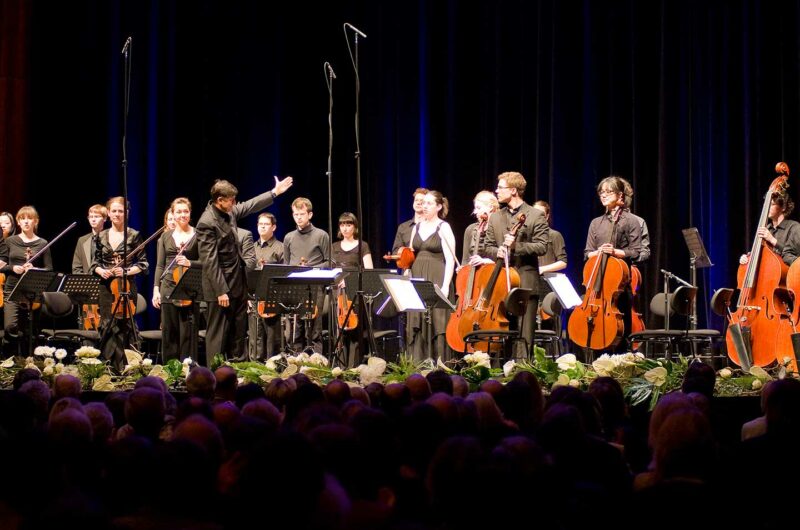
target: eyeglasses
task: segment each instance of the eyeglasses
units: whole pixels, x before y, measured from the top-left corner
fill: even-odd
[[[507,186],[499,186],[499,185],[495,188],[498,189],[511,189],[511,187]]]
[[[602,191],[598,191],[598,196],[612,195],[617,193],[617,192],[610,190],[600,190]]]

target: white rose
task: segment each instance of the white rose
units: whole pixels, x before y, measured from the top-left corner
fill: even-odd
[[[45,357],[44,363],[43,363],[45,367],[52,366],[55,364],[55,360],[51,357],[47,357],[46,359]]]
[[[14,366],[14,359],[15,358],[11,357],[0,363],[0,368],[10,368]]]
[[[659,366],[647,371],[644,375],[645,380],[646,380],[655,386],[659,387],[665,384],[668,373],[665,367]]]
[[[55,352],[55,356],[57,360],[62,360],[66,358],[67,354],[66,350],[62,349],[57,349]]]
[[[322,355],[318,353],[314,353],[309,357],[308,362],[319,366],[328,366],[329,362],[327,358]]]
[[[570,379],[568,383],[569,386],[576,388],[580,388],[581,384],[579,380],[574,379]]]
[[[53,375],[54,373],[54,369],[53,365],[48,365],[44,367],[43,374],[46,375]]]
[[[505,377],[509,377],[513,372],[515,368],[516,364],[516,363],[513,359],[508,361],[503,365],[503,372]]]
[[[564,371],[573,369],[576,367],[577,361],[575,354],[565,354],[556,359],[556,362],[559,369]]]
[[[757,390],[761,388],[763,385],[762,381],[760,379],[756,379],[752,381],[751,387],[753,390]]]
[[[616,364],[612,358],[607,354],[603,354],[592,362],[592,366],[599,376],[610,376],[616,366]]]
[[[143,359],[142,364],[144,366],[151,366],[153,363],[152,359],[148,359]]]
[[[182,362],[183,365],[185,365],[189,366],[193,364],[193,361],[191,357],[186,357]]]
[[[732,372],[729,368],[725,368],[719,371],[719,376],[723,379],[727,379],[731,377],[732,376]]]
[[[341,375],[343,372],[343,371],[340,367],[336,367],[331,371],[331,375],[334,377],[337,377]]]

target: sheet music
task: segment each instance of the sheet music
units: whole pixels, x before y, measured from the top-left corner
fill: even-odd
[[[407,278],[401,277],[394,278],[387,275],[381,278],[399,311],[425,311],[425,305],[412,284]]]
[[[575,307],[581,304],[582,300],[565,274],[561,273],[545,273],[544,278],[556,294],[563,308],[568,309]]]

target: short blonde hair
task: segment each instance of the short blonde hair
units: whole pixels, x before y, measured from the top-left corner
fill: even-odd
[[[499,202],[495,194],[488,190],[484,190],[477,193],[474,198],[472,202],[479,202],[487,204],[491,207],[491,211],[494,212],[499,209]]]
[[[108,216],[108,211],[105,205],[99,204],[95,204],[89,208],[88,215],[95,214],[101,215],[106,220]]]
[[[498,175],[497,179],[498,183],[501,179],[506,179],[506,183],[509,188],[515,188],[519,196],[523,196],[527,184],[526,180],[522,174],[518,172],[505,172]]]

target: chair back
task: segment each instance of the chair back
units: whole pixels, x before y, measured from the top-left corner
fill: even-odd
[[[514,288],[506,295],[505,303],[506,311],[510,314],[517,317],[525,315],[526,308],[528,303],[533,296],[533,291],[530,289],[518,288]]]
[[[73,306],[72,301],[67,294],[60,292],[42,292],[42,305],[44,313],[51,318],[59,318],[67,316],[72,312]]]
[[[563,310],[563,308],[555,292],[550,292],[543,298],[541,306],[544,313],[551,317],[558,315],[560,315]]]
[[[139,315],[147,310],[147,301],[141,293],[137,293],[136,308],[135,315]]]

